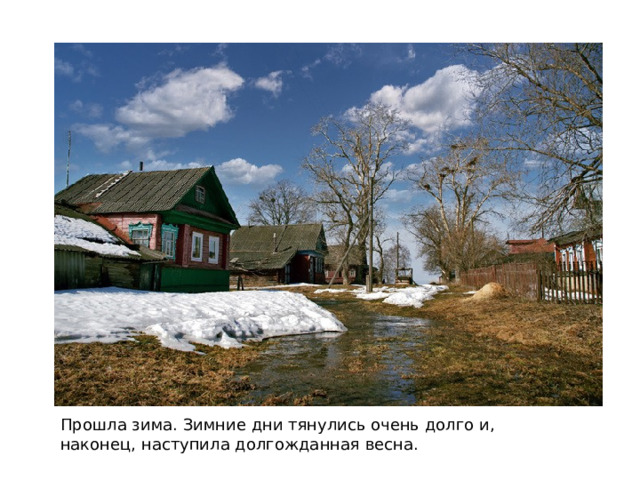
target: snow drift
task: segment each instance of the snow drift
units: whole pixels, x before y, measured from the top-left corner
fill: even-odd
[[[239,347],[246,340],[260,340],[271,337],[297,334],[346,331],[344,325],[331,313],[299,294],[288,292],[263,291],[223,292],[191,294],[137,291],[111,287],[109,288],[60,291],[55,293],[55,339],[56,343],[73,342],[99,342],[110,343],[133,338],[136,334],[141,333],[157,336],[163,346],[186,351],[195,350],[192,342],[225,347]]]

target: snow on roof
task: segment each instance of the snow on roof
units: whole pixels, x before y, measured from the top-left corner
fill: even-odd
[[[79,247],[83,249],[105,255],[121,256],[125,257],[130,256],[135,256],[140,257],[139,253],[120,243],[118,239],[109,232],[99,225],[79,218],[74,218],[61,215],[55,215],[54,220],[54,245],[69,245]]]
[[[191,294],[138,291],[112,287],[97,289],[59,291],[54,294],[55,316],[55,339],[56,343],[79,342],[96,342],[111,343],[132,338],[139,332],[157,336],[163,346],[186,351],[194,350],[193,342],[209,345],[218,345],[226,348],[242,346],[241,342],[248,340],[260,340],[271,337],[298,334],[347,331],[344,325],[331,313],[312,302],[302,295],[290,292],[258,291],[218,292]]]

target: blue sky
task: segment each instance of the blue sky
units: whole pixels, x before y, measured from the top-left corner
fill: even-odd
[[[286,178],[311,191],[311,182],[299,165],[319,139],[311,135],[311,129],[323,116],[338,116],[371,100],[383,102],[397,109],[412,124],[412,146],[408,153],[393,159],[394,169],[402,170],[433,150],[440,135],[469,128],[465,113],[470,109],[471,84],[462,79],[472,71],[456,57],[456,45],[391,43],[385,44],[156,44],[80,44],[62,43],[55,46],[55,192],[65,187],[69,130],[72,134],[70,184],[88,174],[137,170],[142,160],[146,171],[214,165],[241,223],[246,223],[248,202],[267,186]],[[409,183],[396,182],[382,206],[387,211],[390,237],[400,228],[399,219],[415,202],[426,202],[426,195],[411,191]]]

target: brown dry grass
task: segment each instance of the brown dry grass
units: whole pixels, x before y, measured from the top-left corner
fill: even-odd
[[[602,405],[602,307],[590,305],[555,305],[509,297],[469,302],[463,288],[453,288],[450,292],[438,295],[419,309],[356,300],[347,295],[354,309],[362,308],[388,315],[429,318],[433,321],[427,335],[418,347],[407,353],[413,360],[414,373],[410,377],[414,385],[417,403],[421,405]],[[55,405],[234,405],[240,403],[243,395],[253,388],[250,378],[236,376],[233,371],[260,356],[262,344],[252,344],[239,350],[197,346],[202,355],[163,348],[154,337],[140,336],[137,342],[123,342],[115,344],[64,344],[55,346]],[[344,360],[343,374],[361,376],[376,375],[386,346],[362,339]],[[289,394],[266,397],[263,405],[312,405],[315,399],[326,397],[326,392],[316,390],[299,398]],[[315,287],[304,287],[294,290],[313,298],[327,298],[327,295],[314,295]],[[343,292],[335,298],[345,298]],[[344,312],[335,311],[339,318]]]
[[[420,405],[602,405],[602,385],[602,305],[562,305],[537,302],[508,296],[504,297],[470,302],[464,288],[455,288],[449,293],[440,295],[411,314],[434,320],[428,340],[422,348],[412,353],[416,369],[414,380]],[[366,307],[389,314],[408,314],[408,311],[377,302]]]
[[[112,344],[80,344],[76,343],[55,345],[55,405],[126,405],[131,406],[154,405],[215,405],[228,404],[252,387],[248,378],[235,379],[233,369],[248,362],[260,353],[258,346],[227,350],[217,347],[197,346],[202,355],[170,349],[161,346],[155,337],[139,336],[137,342],[123,342]]]

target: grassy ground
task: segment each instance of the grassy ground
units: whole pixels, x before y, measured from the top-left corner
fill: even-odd
[[[454,289],[450,294],[437,296],[435,300],[426,304],[418,315],[435,320],[423,348],[412,352],[416,369],[414,377],[419,405],[601,405],[603,396],[602,387],[602,306],[588,305],[563,305],[542,303],[516,298],[503,298],[476,302],[467,300],[461,289]],[[379,303],[367,307],[389,311],[385,304]]]
[[[427,318],[433,320],[428,337],[410,352],[414,367],[411,379],[415,387],[415,396],[418,405],[602,405],[602,306],[546,304],[509,297],[478,302],[469,301],[464,289],[454,288],[448,293],[438,295],[421,309],[395,307],[381,302],[358,301],[355,305],[384,314]],[[55,405],[236,405],[252,386],[250,378],[236,376],[233,371],[260,355],[262,344],[253,344],[245,348],[228,350],[198,346],[203,355],[163,348],[153,337],[139,337],[140,342],[125,342],[114,344],[67,344],[55,346]],[[324,394],[320,390],[298,399],[286,394],[267,397],[264,405],[308,405]],[[376,369],[353,363],[353,367],[364,375]],[[300,288],[299,292],[314,299],[313,288]],[[377,345],[378,350],[384,351],[385,345]]]

